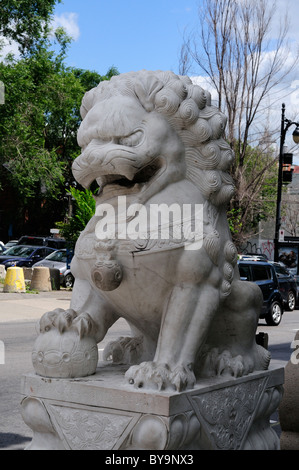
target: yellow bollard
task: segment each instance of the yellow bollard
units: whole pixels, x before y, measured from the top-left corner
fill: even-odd
[[[3,291],[3,292],[10,293],[22,292],[26,292],[24,276],[23,269],[19,267],[11,267],[7,269]]]

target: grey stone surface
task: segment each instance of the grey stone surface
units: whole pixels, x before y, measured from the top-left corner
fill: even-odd
[[[23,377],[22,392],[24,399],[22,403],[23,418],[33,430],[33,439],[26,449],[33,450],[69,450],[122,450],[126,449],[175,450],[185,449],[198,450],[277,450],[279,446],[279,438],[270,425],[270,416],[276,408],[281,398],[283,378],[283,369],[259,372],[238,379],[232,378],[206,379],[197,384],[192,391],[180,392],[157,392],[132,389],[123,380],[124,366],[113,367],[106,363],[100,363],[96,375],[85,379],[45,379],[32,374]]]
[[[117,76],[86,93],[81,106],[82,122],[77,136],[83,153],[73,162],[73,174],[78,182],[87,188],[95,179],[99,186],[96,202],[96,213],[78,239],[71,268],[76,279],[69,308],[47,311],[39,322],[40,333],[33,349],[33,364],[37,375],[24,378],[22,410],[24,420],[35,433],[30,449],[260,449],[278,449],[277,435],[269,426],[270,415],[275,411],[281,398],[282,372],[268,370],[270,353],[256,343],[256,333],[262,300],[261,291],[256,284],[241,281],[237,265],[237,250],[232,242],[226,214],[227,206],[234,192],[233,181],[229,172],[235,156],[223,136],[227,118],[211,104],[210,94],[187,78],[169,72],[140,71]],[[118,319],[125,319],[131,327],[131,335],[117,339],[105,347],[103,358],[111,363],[97,368],[97,359],[92,353]]]
[[[297,332],[292,345],[294,349],[290,359],[285,368],[285,377],[284,394],[281,402],[279,406],[279,416],[281,427],[280,445],[282,450],[299,450],[299,402],[298,397],[299,375],[299,370],[298,366],[299,362],[298,356],[299,336],[299,332]]]
[[[235,156],[223,136],[227,118],[211,102],[209,93],[191,82],[188,77],[180,77],[170,72],[152,72],[142,71],[119,75],[88,92],[83,99],[81,110],[83,120],[78,133],[78,141],[83,153],[73,162],[73,174],[79,183],[88,187],[95,179],[101,188],[96,198],[96,213],[78,239],[71,269],[76,278],[70,309],[45,313],[40,323],[41,338],[35,361],[36,371],[46,376],[58,376],[56,356],[64,353],[56,345],[61,334],[73,335],[74,345],[79,338],[90,337],[97,342],[102,341],[111,325],[120,318],[125,318],[132,327],[132,336],[110,344],[104,355],[115,363],[124,362],[132,365],[125,375],[132,386],[148,389],[192,389],[198,377],[225,375],[239,377],[257,370],[266,370],[270,361],[267,351],[256,344],[255,335],[262,299],[260,290],[256,285],[240,281],[237,265],[237,251],[231,240],[226,214],[227,205],[234,192],[233,181],[228,172]],[[181,216],[187,206],[190,210],[190,217],[158,222],[147,227],[141,214],[152,215],[152,210],[162,204],[169,210],[175,204]],[[81,376],[82,372],[72,361],[72,376]],[[102,235],[103,217],[109,234]],[[140,230],[134,238],[138,225]],[[165,228],[170,230],[167,238]],[[197,229],[192,233],[194,223]]]

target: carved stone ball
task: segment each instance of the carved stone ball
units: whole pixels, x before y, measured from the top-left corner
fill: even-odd
[[[77,332],[73,331],[68,331],[61,334],[55,329],[39,335],[36,340],[33,348],[32,357],[32,362],[36,373],[41,376],[56,378],[71,378],[88,376],[95,373],[98,361],[98,351],[97,344],[94,338],[89,337],[85,337],[81,339]]]
[[[97,262],[94,269],[92,273],[92,277],[93,281],[97,288],[104,291],[111,291],[116,289],[121,284],[122,278],[122,269],[118,262],[114,260],[108,260],[110,261]]]

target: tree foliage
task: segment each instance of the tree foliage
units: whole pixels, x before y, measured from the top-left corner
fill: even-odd
[[[12,20],[17,13],[13,8],[20,3],[21,12],[30,14],[32,8],[36,8],[34,17],[25,21],[24,34],[32,37],[32,47],[26,43],[26,53],[24,47],[20,59],[9,54],[0,64],[0,79],[5,85],[5,103],[0,106],[0,212],[3,200],[7,199],[7,194],[12,188],[13,199],[18,200],[17,213],[10,213],[9,220],[18,218],[21,232],[28,225],[28,230],[45,232],[58,220],[62,220],[65,201],[66,186],[74,183],[71,169],[73,160],[81,153],[77,141],[77,132],[81,121],[80,110],[81,102],[85,92],[98,85],[100,81],[109,79],[118,72],[115,67],[111,67],[104,76],[95,71],[72,68],[65,65],[67,50],[71,40],[60,27],[56,32],[55,40],[59,47],[54,53],[53,41],[47,36],[43,35],[45,22],[50,20],[53,2],[26,2],[4,1],[0,8],[12,8]],[[1,19],[2,31],[10,37],[20,40],[23,48],[21,29],[18,36],[13,36],[10,31],[10,24],[5,16]],[[32,32],[31,27],[37,29]]]
[[[83,230],[95,212],[95,200],[92,191],[87,189],[83,190],[71,187],[70,192],[74,202],[74,206],[73,208],[74,214],[65,221],[63,222],[57,222],[56,225],[59,229],[61,234],[68,242],[69,248],[73,249],[81,231]]]
[[[19,45],[19,48],[22,53],[32,50],[40,38],[45,36],[49,31],[49,24],[52,18],[56,4],[61,2],[61,0],[1,0],[0,9],[0,35],[7,39],[16,41]]]
[[[274,128],[267,127],[267,105],[272,93],[283,84],[298,62],[298,54],[291,56],[287,46],[288,19],[282,14],[280,28],[273,29],[276,9],[275,1],[271,4],[266,0],[203,0],[199,9],[199,27],[185,39],[181,54],[181,72],[185,72],[195,65],[206,78],[217,93],[218,106],[228,117],[226,137],[236,155],[236,162],[232,172],[236,187],[236,196],[230,208],[232,214],[237,215],[237,224],[241,224],[239,229],[233,234],[235,242],[240,245],[245,238],[251,236],[257,229],[257,224],[260,217],[272,216],[274,212],[276,159],[271,146],[273,133],[277,130],[277,123]],[[263,211],[264,203],[273,198],[272,204],[267,202]]]

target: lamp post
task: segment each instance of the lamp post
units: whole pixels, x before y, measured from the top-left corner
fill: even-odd
[[[299,123],[290,120],[285,118],[285,103],[282,104],[281,123],[280,145],[279,156],[278,183],[277,190],[277,195],[276,218],[275,230],[274,249],[274,260],[278,261],[279,252],[278,248],[279,236],[279,232],[281,225],[281,199],[282,195],[283,175],[283,169],[284,149],[286,134],[288,130],[292,125],[297,126],[293,133],[293,140],[297,145],[299,142]]]

